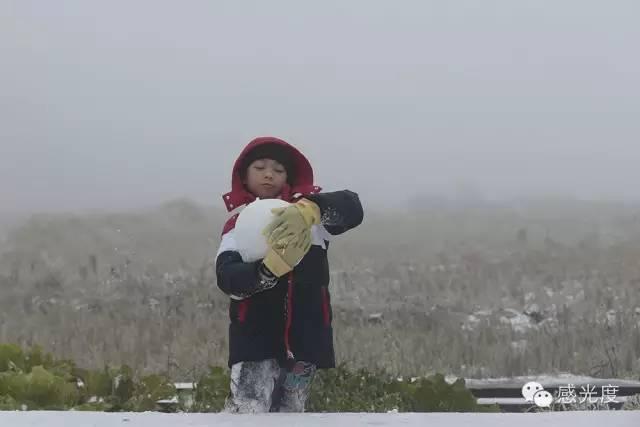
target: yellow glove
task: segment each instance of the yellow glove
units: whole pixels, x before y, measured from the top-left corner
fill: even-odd
[[[276,277],[280,277],[288,273],[296,266],[309,250],[311,246],[311,234],[309,229],[305,232],[299,234],[299,238],[292,240],[275,245],[275,244],[270,245],[269,249],[263,261],[264,266],[270,270]]]
[[[302,233],[308,232],[313,224],[320,224],[320,210],[317,204],[307,199],[302,199],[284,208],[275,208],[270,211],[276,216],[266,228],[262,232],[267,239],[267,243],[271,245],[275,243],[278,246],[283,247],[296,240],[300,241],[302,237]]]

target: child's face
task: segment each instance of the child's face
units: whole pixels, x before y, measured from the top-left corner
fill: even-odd
[[[276,161],[271,159],[266,158],[256,160],[249,165],[244,183],[250,192],[261,199],[274,198],[280,194],[287,180],[287,174],[283,165]]]

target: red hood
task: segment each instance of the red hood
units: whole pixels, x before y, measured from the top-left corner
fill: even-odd
[[[232,175],[232,190],[222,196],[225,203],[226,207],[229,212],[240,206],[250,203],[256,199],[256,196],[247,191],[242,182],[241,173],[240,169],[247,154],[254,148],[263,144],[272,143],[280,145],[287,148],[291,152],[296,170],[295,177],[295,181],[292,185],[286,184],[279,198],[290,201],[303,195],[318,193],[321,189],[313,184],[313,170],[307,158],[298,150],[283,140],[273,137],[259,137],[251,141],[243,150],[236,160],[234,164]]]

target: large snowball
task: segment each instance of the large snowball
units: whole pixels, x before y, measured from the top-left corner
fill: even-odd
[[[252,262],[264,258],[268,248],[265,236],[262,235],[262,230],[270,223],[274,216],[271,212],[271,209],[288,206],[289,203],[280,199],[259,199],[247,205],[242,211],[236,221],[234,231],[234,235],[238,251],[242,257],[244,262]]]

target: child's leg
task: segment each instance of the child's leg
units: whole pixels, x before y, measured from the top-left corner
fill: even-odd
[[[293,369],[285,374],[280,387],[280,399],[278,407],[278,412],[304,412],[306,401],[309,395],[312,382],[317,368],[314,364],[302,361],[297,361],[293,367]]]
[[[271,406],[274,387],[279,375],[279,364],[274,358],[261,361],[240,362],[233,365],[231,371],[230,395],[225,402],[224,412],[241,413],[253,413],[268,412]]]

